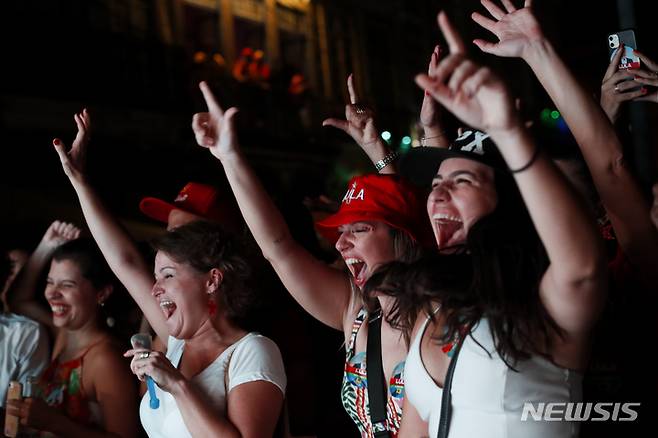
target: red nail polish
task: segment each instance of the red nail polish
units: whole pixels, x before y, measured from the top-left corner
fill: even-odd
[[[424,92],[425,96],[430,96],[430,94],[428,90],[425,90]]]
[[[58,139],[54,139],[53,141],[53,145],[57,146],[58,144],[59,146],[59,141]]]
[[[648,90],[646,87],[642,87],[641,90],[642,93],[645,94],[649,91]]]

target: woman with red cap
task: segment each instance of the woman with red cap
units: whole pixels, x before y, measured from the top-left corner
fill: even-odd
[[[343,404],[364,437],[372,437],[379,433],[396,436],[401,421],[404,379],[402,371],[407,348],[399,332],[383,322],[378,309],[386,313],[393,303],[385,296],[367,303],[359,290],[377,267],[393,260],[414,260],[420,252],[419,241],[423,240],[422,207],[413,188],[392,175],[370,175],[352,178],[338,213],[317,224],[319,230],[332,241],[349,269],[349,275],[328,266],[314,257],[294,240],[282,216],[250,168],[237,143],[234,119],[237,109],[222,110],[207,85],[202,82],[200,87],[210,111],[194,115],[193,126],[198,144],[208,149],[222,164],[246,222],[263,252],[292,296],[314,317],[330,327],[344,331],[347,353],[342,391]],[[381,354],[377,347],[370,347],[372,341],[378,339],[377,333],[381,335]],[[372,397],[376,397],[377,409],[373,410]],[[376,352],[369,355],[366,364],[366,349]],[[368,384],[368,379],[378,384]]]
[[[467,131],[449,148],[430,151],[441,161],[426,205],[442,260],[430,260],[408,266],[392,265],[375,274],[365,290],[397,298],[391,323],[403,328],[413,338],[406,363],[407,393],[400,436],[413,437],[420,435],[462,437],[577,437],[577,428],[565,418],[560,421],[535,421],[527,416],[528,402],[534,415],[542,403],[551,402],[565,407],[578,400],[592,332],[606,295],[606,272],[603,245],[592,217],[557,168],[538,149],[515,110],[514,102],[503,82],[490,71],[465,58],[465,46],[443,13],[438,21],[452,51],[440,64],[434,77],[419,75],[416,82],[463,122],[487,132]]]

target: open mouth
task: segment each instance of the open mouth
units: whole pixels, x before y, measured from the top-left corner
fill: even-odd
[[[438,213],[432,216],[432,220],[434,232],[438,248],[442,249],[462,242],[463,238],[457,235],[463,230],[463,223],[461,219],[455,216],[442,213]]]
[[[169,319],[175,311],[176,310],[176,306],[174,302],[170,300],[161,300],[159,304],[163,313],[165,317],[165,319]]]
[[[362,260],[354,258],[346,258],[345,262],[347,266],[355,280],[355,282],[358,287],[362,287],[365,283],[367,279],[366,275],[367,271],[367,267],[366,263]]]
[[[58,317],[62,317],[66,315],[69,311],[70,310],[70,306],[61,304],[55,304],[51,303],[50,305],[53,316]]]

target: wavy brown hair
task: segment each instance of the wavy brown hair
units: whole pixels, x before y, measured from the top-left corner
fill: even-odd
[[[214,268],[221,269],[223,276],[217,295],[220,307],[230,322],[243,329],[250,331],[257,328],[260,314],[264,309],[265,301],[256,286],[257,280],[253,267],[261,264],[253,252],[252,242],[246,239],[229,235],[220,225],[205,221],[195,221],[176,228],[151,242],[154,249],[165,253],[178,263],[186,264],[200,273],[205,273]]]
[[[377,291],[396,298],[394,307],[387,317],[390,323],[406,332],[407,340],[420,312],[432,316],[431,306],[438,301],[447,325],[444,334],[437,340],[442,343],[453,340],[464,326],[472,326],[485,316],[488,320],[497,352],[511,368],[516,361],[529,358],[532,353],[542,354],[550,348],[552,335],[563,333],[544,308],[539,297],[539,283],[548,266],[548,259],[513,179],[508,175],[497,172],[495,179],[498,201],[495,210],[472,226],[460,254],[444,255],[436,254],[413,263],[392,263],[382,267],[370,278],[364,290],[367,297]]]

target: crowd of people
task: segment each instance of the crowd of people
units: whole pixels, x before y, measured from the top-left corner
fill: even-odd
[[[635,404],[634,425],[646,426],[658,383],[641,349],[657,339],[658,329],[650,316],[658,277],[658,183],[650,200],[626,162],[615,124],[626,101],[658,101],[658,64],[640,52],[641,69],[618,70],[623,50],[617,50],[602,80],[600,103],[592,99],[544,34],[529,0],[519,10],[509,1],[482,0],[488,16],[475,11],[471,18],[498,40],[473,42],[485,54],[522,59],[532,70],[569,126],[589,174],[588,181],[555,158],[523,117],[508,86],[493,70],[469,58],[465,43],[444,12],[437,18],[448,47],[435,47],[426,73],[415,78],[424,96],[419,118],[424,130],[421,146],[400,157],[383,141],[372,110],[361,103],[350,74],[345,119],[329,118],[323,124],[345,131],[372,161],[376,172],[351,178],[338,210],[316,223],[317,232],[338,251],[338,262],[330,263],[299,240],[240,149],[235,121],[239,108],[223,108],[205,81],[199,84],[208,111],[194,114],[191,127],[197,143],[219,162],[238,205],[222,203],[215,188],[190,182],[172,203],[146,197],[139,208],[168,227],[151,243],[153,258],[129,235],[89,182],[86,161],[92,118],[86,109],[74,116],[78,131],[69,149],[58,137],[52,142],[80,205],[90,237],[81,237],[81,225],[54,220],[31,255],[9,248],[0,266],[5,311],[0,316],[0,385],[2,417],[18,419],[22,436],[101,437],[165,437],[290,437],[288,424],[297,411],[286,403],[286,337],[261,335],[271,286],[263,285],[260,262],[268,262],[289,294],[311,317],[344,335],[344,372],[339,394],[319,394],[339,399],[361,437],[556,437],[603,436],[569,417],[588,415],[583,402],[610,402],[606,395]],[[127,348],[103,310],[117,295],[127,292],[143,315],[142,331],[156,335],[153,344]],[[597,371],[612,363],[620,390],[606,393],[597,387]],[[565,406],[563,421],[551,421],[539,407],[548,404]],[[441,112],[454,114],[463,127],[453,134],[442,124]],[[11,380],[31,387],[26,397],[6,397]],[[621,342],[626,350],[611,358]],[[615,242],[612,252],[603,237]]]

